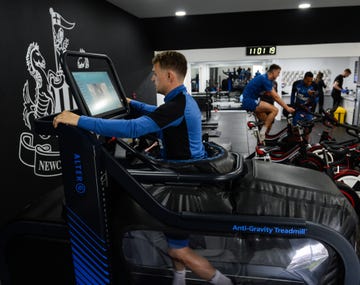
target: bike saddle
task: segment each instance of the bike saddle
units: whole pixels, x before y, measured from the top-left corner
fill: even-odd
[[[269,146],[261,145],[257,145],[255,149],[257,154],[261,156],[263,156],[273,151],[276,151],[282,149],[278,146]]]

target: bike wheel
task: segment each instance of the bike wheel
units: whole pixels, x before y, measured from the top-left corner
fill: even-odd
[[[308,152],[310,152],[318,156],[323,160],[324,160],[323,150],[323,146],[319,145],[321,144],[315,144],[317,145],[313,145],[309,150],[308,148]],[[326,152],[327,160],[330,164],[334,162],[334,156],[330,152]]]
[[[343,170],[333,176],[333,178],[335,181],[339,181],[344,183],[347,185],[360,196],[360,172],[352,169],[345,169],[347,170]]]
[[[293,162],[296,166],[298,166],[316,170],[319,171],[323,171],[324,167],[324,163],[322,159],[318,156],[317,155],[310,152],[311,153],[308,153],[304,156],[300,156],[296,158]]]
[[[360,220],[360,198],[358,194],[350,187],[344,183],[340,181],[335,181],[335,183],[338,188],[341,192],[348,200],[354,209]]]

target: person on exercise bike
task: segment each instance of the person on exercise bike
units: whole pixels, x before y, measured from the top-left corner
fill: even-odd
[[[260,132],[260,142],[263,142],[265,139],[265,134],[269,132],[276,116],[278,113],[278,108],[275,106],[267,102],[259,99],[265,91],[267,95],[272,97],[279,105],[285,109],[290,113],[293,113],[295,110],[284,102],[279,95],[275,90],[273,86],[273,82],[279,75],[281,70],[280,66],[276,64],[272,64],[266,73],[259,76],[254,77],[246,86],[243,92],[242,108],[248,111],[254,112],[258,119],[264,121],[264,125]]]
[[[315,103],[318,99],[318,89],[317,85],[313,80],[313,73],[309,71],[304,74],[304,78],[299,80],[295,81],[292,86],[290,104],[295,107],[295,113],[293,117],[293,126],[296,126],[298,124],[299,120],[303,120],[310,121],[313,119],[313,107],[317,105]],[[306,136],[307,141],[309,141],[309,133]]]
[[[131,99],[126,99],[132,108],[144,115],[134,119],[125,119],[111,120],[78,115],[69,111],[64,111],[55,117],[53,123],[55,128],[61,123],[76,126],[105,136],[114,137],[136,138],[147,134],[160,133],[161,154],[164,159],[175,160],[200,160],[208,157],[202,141],[201,113],[196,102],[186,89],[183,83],[187,70],[187,61],[184,55],[175,51],[165,51],[155,55],[152,61],[153,65],[153,74],[151,79],[154,83],[157,92],[165,95],[164,103],[159,107],[142,103]],[[174,235],[166,234],[168,242],[168,252],[173,261],[175,267],[173,285],[185,285],[185,268],[187,267],[200,277],[211,284],[224,285],[231,285],[232,281],[213,267],[208,260],[194,252],[189,246],[188,234]]]

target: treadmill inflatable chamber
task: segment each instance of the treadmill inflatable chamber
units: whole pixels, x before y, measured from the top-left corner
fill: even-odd
[[[185,189],[157,184],[147,186],[147,190],[162,204],[169,208],[184,212],[191,211],[212,214],[217,210],[228,215],[230,210],[233,216],[254,216],[267,222],[266,216],[275,223],[271,226],[246,224],[248,223],[234,225],[231,233],[221,235],[214,233],[198,233],[190,232],[190,246],[199,254],[205,257],[217,268],[241,284],[344,284],[344,266],[341,258],[334,247],[323,241],[327,237],[315,238],[306,238],[309,230],[307,227],[276,226],[276,221],[285,218],[298,218],[333,229],[347,239],[354,251],[359,237],[357,215],[347,200],[338,190],[329,177],[319,172],[304,168],[255,160],[246,161],[247,172],[244,177],[233,181],[231,190],[227,192],[215,190],[213,185],[189,186]],[[151,276],[161,274],[171,279],[172,273],[172,263],[167,254],[166,238],[162,232],[149,229],[126,231],[123,236],[122,250],[134,280],[141,282],[144,275]],[[189,279],[199,281],[196,276],[188,272]],[[191,209],[184,209],[187,198]],[[213,201],[213,205],[207,204],[209,196]],[[231,210],[226,206],[233,205]]]

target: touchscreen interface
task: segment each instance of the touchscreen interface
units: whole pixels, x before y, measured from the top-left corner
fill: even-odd
[[[107,72],[105,71],[83,71],[79,72],[71,72],[79,89],[83,98],[83,101],[86,105],[92,116],[101,117],[101,115],[118,110],[124,108],[123,104]]]

